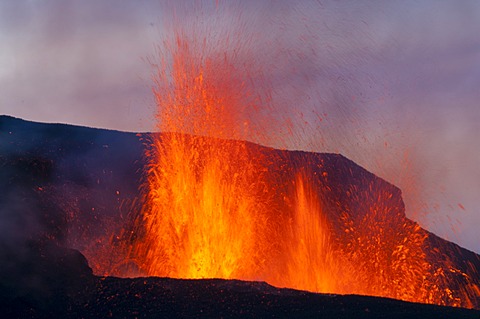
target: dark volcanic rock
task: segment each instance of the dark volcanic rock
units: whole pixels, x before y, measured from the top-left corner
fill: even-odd
[[[88,287],[95,282],[92,271],[83,255],[75,250],[61,247],[51,243],[30,242],[21,248],[21,252],[9,250],[0,251],[1,262],[0,269],[0,311],[3,318],[19,318],[43,316],[49,314],[59,317],[68,314],[72,305],[81,302],[86,302]]]
[[[125,279],[110,277],[94,277],[83,256],[77,252],[56,246],[46,247],[32,244],[29,256],[6,273],[2,269],[0,291],[0,312],[3,318],[213,318],[312,318],[316,317],[335,318],[479,318],[480,311],[403,302],[391,299],[349,295],[345,296],[317,294],[287,289],[279,289],[264,283],[214,279],[202,280],[189,280],[151,277],[147,278]]]
[[[316,318],[320,317],[331,318],[473,318],[480,315],[479,311],[428,305],[422,305],[398,301],[390,299],[359,296],[346,296],[317,294],[287,289],[279,289],[260,282],[247,282],[215,279],[203,280],[185,280],[162,278],[148,278],[126,279],[107,278],[99,280],[97,302],[85,307],[94,317],[169,318],[212,318]]]
[[[260,282],[245,282],[234,280],[209,279],[205,280],[187,280],[151,277],[147,278],[125,279],[109,277],[92,277],[92,280],[85,281],[85,285],[79,289],[77,295],[60,296],[40,304],[31,298],[15,299],[5,302],[0,301],[0,310],[4,318],[219,318],[436,318],[479,318],[480,311],[403,302],[391,299],[349,295],[344,296],[317,294],[287,289],[279,289]]]

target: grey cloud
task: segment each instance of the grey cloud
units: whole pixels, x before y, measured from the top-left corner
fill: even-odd
[[[133,7],[129,1],[122,4],[113,1],[99,2],[50,1],[42,2],[18,2],[13,6],[12,2],[3,3],[2,14],[9,17],[3,32],[10,54],[9,60],[0,62],[14,65],[7,66],[12,71],[0,77],[1,86],[8,89],[8,94],[3,94],[0,103],[3,112],[14,114],[28,118],[38,118],[44,121],[63,121],[96,126],[103,126],[127,130],[132,116],[138,116],[136,112],[127,112],[134,106],[151,102],[146,97],[149,92],[149,75],[148,64],[142,60],[149,52],[147,42],[152,41],[150,20],[157,19],[153,10],[146,16],[145,7]],[[129,115],[117,117],[125,112]]]

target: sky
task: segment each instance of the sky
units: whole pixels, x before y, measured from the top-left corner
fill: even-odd
[[[156,109],[152,93],[152,61],[162,44],[162,40],[170,35],[172,20],[188,26],[203,26],[207,37],[233,36],[239,42],[239,61],[248,61],[258,68],[262,79],[257,81],[262,92],[271,96],[272,116],[290,120],[290,130],[272,132],[272,136],[283,136],[278,141],[270,140],[271,146],[320,152],[340,153],[402,189],[408,215],[429,230],[480,254],[480,131],[480,2],[474,0],[374,1],[225,1],[219,9],[214,0],[186,2],[148,1],[1,0],[0,8],[0,113],[42,122],[57,122],[137,132],[154,131],[156,126],[154,115]]]

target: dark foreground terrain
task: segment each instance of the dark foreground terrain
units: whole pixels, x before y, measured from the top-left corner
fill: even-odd
[[[28,260],[16,265],[9,278],[2,277],[0,288],[0,314],[2,318],[436,318],[480,318],[480,311],[467,309],[410,303],[391,299],[362,296],[317,294],[288,289],[279,289],[262,282],[251,282],[215,279],[191,280],[149,277],[130,279],[93,276],[83,256],[76,251],[52,246],[46,247],[32,245]]]
[[[130,211],[136,204],[144,163],[143,153],[148,134],[134,134],[57,124],[35,123],[0,115],[0,318],[109,318],[275,317],[374,318],[480,318],[480,311],[409,303],[390,299],[359,296],[324,295],[271,287],[265,283],[228,280],[179,280],[163,278],[146,278],[126,279],[102,276],[107,274],[119,275],[136,266],[124,263],[125,257],[116,251],[116,241],[131,217]],[[342,211],[350,214],[351,220],[368,220],[369,208],[381,203],[386,215],[375,221],[385,228],[390,227],[388,233],[401,235],[401,229],[396,226],[415,223],[406,218],[400,190],[340,155],[279,151],[251,144],[251,153],[264,154],[271,179],[279,186],[275,196],[282,198],[298,170],[310,165],[318,187],[328,191],[324,199],[325,210],[334,226]],[[423,230],[428,235],[426,257],[441,276],[453,284],[451,294],[445,294],[445,305],[456,300],[467,307],[480,308],[480,259],[478,255]],[[288,211],[286,204],[279,200],[277,210]],[[388,197],[379,200],[379,190]],[[339,223],[337,233],[344,233]],[[369,254],[364,250],[358,250],[360,254]],[[374,267],[365,263],[362,267]]]

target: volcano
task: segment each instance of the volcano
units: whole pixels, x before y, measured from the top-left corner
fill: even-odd
[[[240,141],[211,140],[205,137],[183,136],[185,140],[235,146],[259,165],[262,183],[250,193],[260,200],[263,214],[247,237],[255,237],[253,245],[240,247],[242,251],[252,250],[255,254],[243,255],[234,262],[248,265],[219,275],[220,279],[200,275],[183,276],[177,260],[164,257],[165,247],[151,246],[148,218],[138,213],[144,210],[145,195],[141,193],[147,159],[144,155],[152,140],[163,141],[172,137],[168,134],[128,133],[60,124],[36,123],[1,115],[0,120],[0,246],[0,304],[4,313],[20,317],[82,316],[151,317],[159,314],[170,317],[213,315],[228,317],[255,316],[303,316],[325,314],[340,317],[451,316],[478,317],[478,311],[444,306],[480,309],[480,256],[430,233],[406,217],[400,190],[341,155],[280,150]],[[230,176],[233,182],[242,172],[245,162],[239,156]],[[246,216],[237,216],[226,224],[238,223],[238,229],[248,230]],[[187,250],[182,246],[173,246],[173,250]],[[160,252],[152,258],[150,251]],[[232,202],[235,208],[243,203]]]

